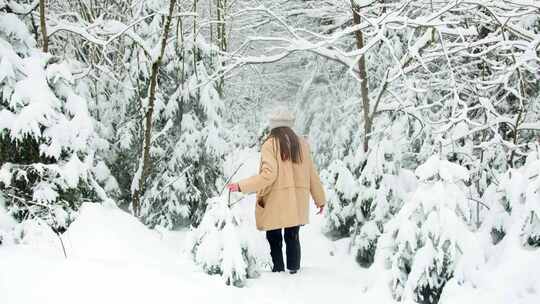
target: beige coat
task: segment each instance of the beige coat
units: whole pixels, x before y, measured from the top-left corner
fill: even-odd
[[[245,193],[257,192],[257,201],[255,213],[257,228],[264,231],[307,224],[309,220],[309,199],[310,193],[318,207],[325,206],[325,194],[318,174],[311,157],[307,142],[300,138],[302,162],[295,164],[290,161],[282,161],[280,156],[278,140],[270,138],[261,146],[261,160],[259,174],[239,182],[240,190]]]

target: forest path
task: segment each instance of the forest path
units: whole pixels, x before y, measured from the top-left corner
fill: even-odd
[[[332,303],[339,303],[362,297],[362,291],[370,279],[346,252],[347,243],[343,242],[334,243],[325,238],[320,232],[322,217],[311,214],[312,223],[301,228],[302,256],[302,269],[298,274],[262,272],[259,278],[249,279],[245,288],[227,287],[219,276],[211,276],[204,273],[182,252],[186,232],[165,232],[161,234],[153,230],[149,230],[128,214],[118,210],[110,211],[102,207],[87,211],[70,228],[64,236],[69,259],[63,257],[55,235],[45,235],[37,229],[26,245],[0,246],[0,303],[5,304],[131,303]]]

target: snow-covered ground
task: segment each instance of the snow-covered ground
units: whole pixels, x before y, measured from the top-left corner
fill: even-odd
[[[17,224],[0,210],[0,231],[14,231],[22,241],[18,244],[5,238],[0,248],[0,304],[143,303],[311,303],[347,303],[352,301],[363,303],[396,303],[390,296],[388,272],[383,265],[377,264],[368,269],[360,268],[348,251],[349,239],[332,242],[321,233],[323,218],[311,210],[311,223],[301,228],[302,268],[296,276],[285,273],[274,274],[269,271],[269,249],[263,232],[256,231],[254,220],[254,196],[246,196],[233,206],[234,213],[242,219],[242,230],[249,239],[250,246],[262,269],[261,277],[248,279],[245,288],[227,286],[219,275],[209,275],[193,262],[190,252],[191,232],[148,228],[137,219],[114,206],[88,203],[83,205],[76,220],[62,236],[67,255],[65,259],[59,239],[48,227],[32,221]],[[460,263],[454,279],[449,281],[441,298],[441,304],[489,303],[494,304],[539,304],[540,300],[539,251],[521,249],[515,239],[507,238],[496,246],[489,245],[483,254],[469,256]],[[237,180],[254,173],[258,163],[256,151],[247,149],[235,154],[235,159],[229,159],[225,165],[226,176],[232,175],[241,162],[245,162],[232,180]]]
[[[29,221],[22,229],[26,234],[23,238],[23,244],[0,245],[0,303],[4,304],[139,303],[265,303],[344,303],[354,299],[364,303],[395,303],[390,297],[389,290],[384,288],[382,273],[374,268],[368,270],[360,268],[355,262],[352,256],[347,254],[348,239],[332,243],[320,233],[322,218],[315,215],[313,209],[311,214],[312,224],[301,228],[302,256],[302,271],[295,275],[285,273],[273,274],[266,267],[259,278],[248,280],[246,288],[238,288],[225,285],[221,277],[208,275],[195,265],[185,250],[187,231],[173,232],[149,229],[127,213],[116,208],[95,204],[84,204],[78,218],[63,236],[68,258],[64,257],[58,238],[51,232]],[[538,304],[540,299],[539,293],[540,281],[537,273],[540,257],[538,253],[516,249],[509,250],[490,266],[489,276],[472,269],[466,273],[476,274],[477,278],[464,278],[474,283],[457,284],[457,280],[452,280],[447,287],[440,302],[445,303]],[[262,261],[268,258],[268,250],[263,233],[257,233],[258,243],[262,246],[259,253]],[[247,198],[237,207],[250,214],[253,207]]]
[[[0,298],[2,304],[51,303],[57,304],[72,303],[254,303],[326,303],[348,299],[358,296],[366,282],[361,269],[344,253],[346,246],[343,242],[332,245],[320,232],[321,218],[312,215],[313,223],[302,228],[301,234],[303,249],[303,269],[296,275],[284,273],[275,274],[264,269],[260,278],[248,280],[246,288],[227,287],[219,276],[209,276],[195,266],[183,249],[186,232],[161,232],[148,229],[128,214],[120,210],[95,204],[87,204],[83,208],[77,221],[72,224],[64,237],[68,258],[64,258],[58,239],[52,234],[44,235],[41,229],[28,229],[27,244],[0,246]],[[246,204],[243,208],[252,208]]]

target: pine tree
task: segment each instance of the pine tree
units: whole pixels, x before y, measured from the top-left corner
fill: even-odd
[[[220,196],[211,198],[207,203],[208,208],[198,228],[193,231],[193,238],[190,246],[192,256],[196,264],[200,265],[207,274],[220,274],[226,284],[241,287],[245,286],[246,280],[248,278],[258,277],[257,261],[246,241],[241,229],[244,224],[241,219],[230,206],[230,195],[228,200],[225,194]]]
[[[420,303],[437,303],[446,282],[453,277],[455,268],[463,252],[475,241],[464,216],[468,213],[468,203],[464,181],[468,181],[469,173],[465,168],[441,159],[437,156],[433,156],[416,169],[416,174],[420,180],[419,187],[396,215],[385,226],[385,230],[378,244],[384,248],[380,257],[385,260],[391,277],[392,294],[396,300],[413,300]]]
[[[26,26],[16,15],[2,12],[0,27],[0,81],[1,87],[0,102],[0,188],[7,198],[6,203],[9,212],[20,220],[35,217],[45,219],[53,228],[63,230],[73,218],[73,214],[84,200],[107,200],[107,195],[99,183],[114,186],[115,182],[108,173],[107,168],[100,165],[93,149],[98,145],[99,140],[93,128],[93,120],[89,113],[86,100],[77,93],[75,82],[68,63],[48,53],[44,53],[36,49],[36,42],[28,31]]]
[[[493,243],[495,245],[504,240],[517,243],[524,247],[540,248],[540,229],[539,220],[540,210],[538,205],[539,199],[539,180],[540,160],[538,150],[538,144],[534,144],[534,149],[528,155],[523,167],[516,169],[510,169],[497,177],[499,184],[492,184],[485,192],[482,198],[489,208],[480,229],[485,234],[490,236]]]
[[[169,98],[164,97],[164,105],[159,109],[156,127],[160,128],[155,137],[154,170],[150,176],[148,191],[143,198],[142,215],[145,222],[151,226],[160,225],[170,228],[178,226],[198,225],[206,209],[205,202],[217,192],[216,181],[222,174],[223,157],[227,147],[222,119],[223,103],[216,88],[217,83],[210,78],[212,58],[216,56],[217,50],[214,46],[207,44],[202,36],[189,36],[175,49],[171,49],[165,65],[172,83],[165,83],[164,86],[171,88]]]

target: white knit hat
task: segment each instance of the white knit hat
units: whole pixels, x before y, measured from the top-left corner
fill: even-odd
[[[290,112],[287,108],[283,107],[280,107],[276,109],[270,114],[269,121],[269,125],[270,129],[272,129],[280,127],[287,127],[291,128],[294,126],[295,118],[292,112]]]

